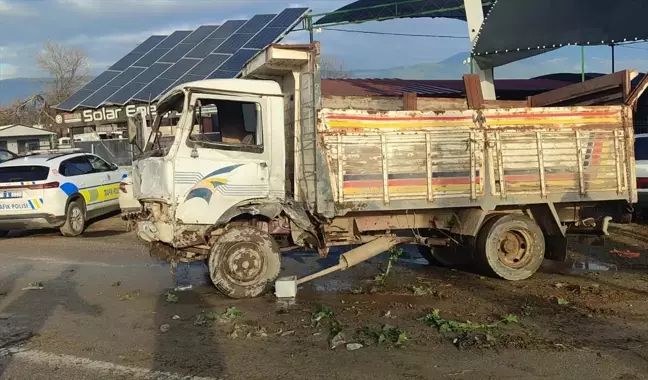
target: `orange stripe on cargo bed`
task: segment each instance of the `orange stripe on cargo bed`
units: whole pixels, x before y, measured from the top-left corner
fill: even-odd
[[[344,181],[344,188],[360,188],[379,187],[383,186],[383,180],[360,180],[358,181]],[[422,179],[393,179],[388,181],[388,186],[422,186],[427,184],[427,180],[424,178]],[[466,184],[470,184],[470,177],[452,177],[450,178],[434,178],[432,181],[432,185]],[[480,180],[477,176],[475,180],[476,185],[480,183]]]

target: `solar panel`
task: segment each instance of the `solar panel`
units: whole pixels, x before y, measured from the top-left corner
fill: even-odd
[[[168,36],[159,35],[155,35],[150,37],[134,49],[133,48],[133,52],[144,53],[148,52],[161,42],[163,40]]]
[[[169,86],[167,90],[169,90],[181,84],[195,81],[199,81],[205,79],[205,77],[196,75],[186,74],[170,86]]]
[[[145,102],[152,101],[176,81],[172,79],[158,78],[152,82],[142,90],[133,97],[133,101],[134,100]]]
[[[153,101],[165,91],[174,86],[192,81],[217,78],[233,78],[237,76],[246,62],[266,46],[279,40],[295,26],[308,10],[307,8],[288,8],[277,14],[258,14],[247,20],[229,20],[220,25],[203,25],[192,31],[188,30],[175,31],[168,36],[151,36],[88,84],[57,107],[62,110],[70,111],[80,106],[96,108],[106,104],[116,104],[123,105],[133,101]]]
[[[144,53],[140,52],[131,52],[125,56],[120,60],[109,68],[109,70],[117,70],[121,71],[124,70],[130,66],[136,61],[144,55]]]
[[[207,38],[190,51],[186,56],[188,58],[204,58],[216,49],[219,45],[225,41],[225,39],[217,38],[219,39]]]
[[[74,110],[79,104],[82,101],[93,93],[94,91],[90,90],[82,89],[75,93],[69,98],[65,101],[56,107],[62,110],[69,111]]]
[[[285,28],[273,27],[266,27],[253,37],[244,47],[246,49],[262,49],[273,42],[279,37],[280,37],[285,30]]]
[[[90,90],[97,90],[120,74],[120,71],[113,71],[109,70],[104,72],[95,78],[86,85],[83,89]]]
[[[201,61],[197,59],[182,59],[176,63],[163,73],[160,76],[160,78],[171,79],[175,81],[181,77]]]
[[[204,77],[208,75],[222,64],[231,57],[229,55],[215,54],[210,54],[191,70],[188,74],[197,75],[201,75]]]
[[[166,48],[170,49],[172,48],[179,43],[191,33],[191,31],[185,31],[187,30],[183,31],[176,31],[174,32],[158,45],[157,44],[157,48]]]
[[[228,20],[215,31],[210,35],[209,34],[208,38],[221,38],[226,39],[234,33],[243,25],[248,21],[246,20]]]
[[[232,78],[236,76],[238,72],[236,71],[230,71],[216,70],[216,71],[212,73],[206,78],[204,79],[223,79]]]
[[[151,82],[170,67],[172,65],[169,63],[155,63],[145,71],[137,77],[134,81],[140,83],[147,84]]]
[[[234,71],[238,72],[245,63],[258,52],[255,50],[239,50],[225,62],[222,66],[218,67],[219,70]]]
[[[215,53],[226,54],[233,54],[246,44],[250,40],[252,36],[249,34],[234,34],[229,38],[214,51]]]
[[[158,61],[158,59],[168,53],[170,49],[155,48],[142,57],[133,64],[133,66],[148,67],[154,63]]]
[[[112,86],[106,85],[81,102],[81,106],[83,106],[91,108],[95,108],[99,106],[102,102],[120,89],[120,86]]]
[[[146,86],[146,84],[140,83],[133,81],[123,87],[107,99],[106,103],[114,104],[123,105]]]
[[[117,76],[111,81],[107,83],[107,86],[112,86],[121,87],[127,84],[145,70],[145,68],[134,67],[130,67],[123,72]]]
[[[220,25],[204,25],[199,27],[181,42],[186,43],[196,44],[198,43],[215,31]]]
[[[274,19],[277,15],[271,14],[265,14],[261,15],[256,15],[253,17],[240,28],[235,32],[238,34],[254,34],[267,25],[270,21]]]
[[[195,47],[195,44],[187,43],[180,43],[161,58],[159,60],[160,62],[175,63],[180,59],[185,56],[185,54]]]
[[[306,8],[287,8],[277,15],[267,26],[270,27],[280,27],[285,29],[292,27],[295,23],[299,21],[308,9]]]

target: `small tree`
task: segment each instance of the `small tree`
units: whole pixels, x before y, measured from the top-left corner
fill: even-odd
[[[45,92],[45,98],[49,104],[56,105],[64,101],[87,82],[88,75],[90,74],[90,67],[86,53],[83,50],[58,44],[53,42],[48,41],[44,43],[44,48],[36,57],[38,67],[49,75]]]
[[[350,73],[346,68],[344,62],[338,61],[336,57],[328,56],[322,56],[320,59],[320,72],[321,78],[326,79],[347,79],[350,77]]]
[[[47,102],[45,100],[40,94],[33,96],[26,100],[18,101],[0,108],[0,125],[19,124],[27,125],[42,124],[49,125],[54,121],[53,117],[49,113]]]

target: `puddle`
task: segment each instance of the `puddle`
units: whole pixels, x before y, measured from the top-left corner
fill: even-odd
[[[592,260],[572,260],[571,271],[574,272],[604,271],[617,271],[619,267],[615,264],[605,263]]]
[[[348,293],[365,285],[365,281],[373,279],[380,269],[384,269],[389,258],[389,253],[385,252],[344,271],[339,271],[303,284],[298,288],[298,292],[337,293]],[[295,275],[299,278],[333,266],[339,264],[340,256],[354,247],[332,247],[327,258],[320,258],[315,252],[303,251],[296,251],[285,252],[282,258],[282,269],[281,276]],[[395,267],[416,268],[426,267],[428,263],[417,251],[416,246],[404,245],[403,254],[395,263]]]
[[[590,272],[599,272],[618,271],[618,265],[611,263],[606,263],[592,259],[582,259],[574,260],[570,259],[562,262],[559,261],[545,260],[541,266],[542,271],[550,273],[571,274],[580,274]]]
[[[211,285],[211,281],[209,277],[209,273],[206,265],[202,262],[193,262],[191,263],[178,263],[175,270],[175,287],[178,291],[187,290],[200,286]]]
[[[353,290],[355,281],[350,276],[346,276],[346,278],[339,278],[333,279],[329,277],[327,280],[325,276],[322,280],[316,280],[310,284],[311,291],[320,292],[334,293],[339,292],[349,292]]]

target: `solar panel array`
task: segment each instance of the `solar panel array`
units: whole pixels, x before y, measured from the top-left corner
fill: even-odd
[[[264,14],[256,15],[248,20],[229,20],[220,25],[203,25],[192,31],[186,30],[175,31],[168,36],[155,35],[150,37],[125,56],[62,103],[55,108],[69,112],[79,107],[88,108],[96,108],[106,105],[122,105],[132,102],[145,102],[154,101],[167,90],[180,84],[198,80],[236,77],[246,62],[261,50],[270,44],[278,42],[288,32],[293,29],[306,13],[309,8],[288,8],[277,14]]]

